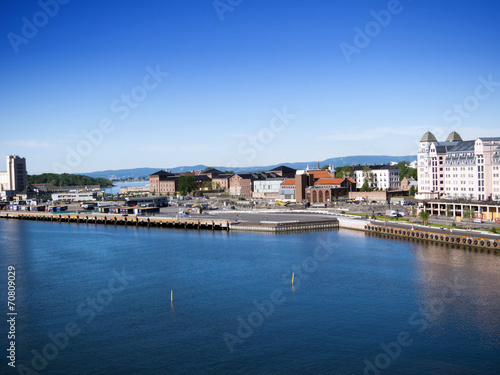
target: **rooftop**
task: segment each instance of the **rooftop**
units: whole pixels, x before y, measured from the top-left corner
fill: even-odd
[[[399,170],[399,168],[395,165],[386,164],[382,164],[380,165],[371,165],[359,166],[355,166],[352,168],[356,171],[362,170],[366,167],[370,168],[372,170],[382,170],[386,169],[395,170]]]
[[[320,178],[313,184],[316,185],[339,185],[346,179],[344,178]]]
[[[284,180],[281,184],[282,185],[291,185],[295,186],[295,179],[288,179]]]
[[[150,176],[173,176],[173,174],[165,171],[163,170],[159,170],[161,171],[158,171],[149,175]]]
[[[326,178],[330,178],[332,177],[328,171],[324,170],[309,170],[308,173],[313,176],[314,179]]]
[[[429,131],[427,131],[423,136],[420,141],[421,142],[437,142],[437,140],[433,133],[432,133]]]
[[[295,173],[296,171],[297,170],[283,165],[276,167],[268,171],[271,172],[280,172],[291,173]]]
[[[223,174],[223,172],[214,168],[211,168],[202,172],[200,173],[203,174]]]

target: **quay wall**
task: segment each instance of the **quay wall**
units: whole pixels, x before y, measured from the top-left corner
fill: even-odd
[[[450,233],[436,232],[422,228],[417,229],[409,228],[395,227],[388,225],[384,225],[377,223],[370,223],[365,226],[364,230],[370,233],[381,234],[397,238],[416,239],[436,243],[451,244],[486,249],[490,250],[496,253],[500,250],[500,237],[495,238],[490,236],[486,237],[480,233]]]
[[[59,222],[110,225],[138,226],[155,227],[172,228],[191,229],[226,230],[230,230],[230,222],[226,220],[202,220],[178,219],[154,217],[131,217],[120,215],[101,215],[97,214],[89,215],[67,214],[27,213],[10,212],[8,213],[0,213],[0,218],[8,219],[29,220],[42,221]]]

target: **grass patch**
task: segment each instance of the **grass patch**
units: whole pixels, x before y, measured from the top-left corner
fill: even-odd
[[[379,216],[375,215],[375,219],[378,220],[384,220],[387,222],[409,222],[409,219],[400,217],[397,218],[384,216]],[[372,214],[358,213],[345,212],[345,215],[364,217],[368,216],[368,219],[374,219],[373,215]]]

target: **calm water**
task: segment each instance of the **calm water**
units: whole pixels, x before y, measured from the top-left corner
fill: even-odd
[[[138,181],[118,182],[114,182],[115,186],[108,188],[104,188],[105,193],[108,194],[116,194],[120,193],[120,187],[124,187],[126,186],[131,187],[144,186],[149,185],[149,180],[144,180],[146,181]]]
[[[414,242],[390,240],[350,231],[321,232],[281,235],[171,230],[0,220],[1,269],[4,274],[0,296],[4,318],[7,311],[7,265],[15,265],[17,289],[16,360],[17,370],[23,365],[42,374],[402,374],[496,374],[500,368],[500,256]],[[7,324],[3,318],[1,341],[4,354],[8,347]],[[16,373],[3,355],[1,374]],[[169,301],[173,289],[173,304]],[[294,289],[291,283],[294,272]]]

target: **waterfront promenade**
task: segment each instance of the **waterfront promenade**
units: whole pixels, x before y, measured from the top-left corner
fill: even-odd
[[[0,218],[9,219],[17,219],[76,223],[114,225],[207,230],[232,230],[266,232],[288,232],[310,230],[329,230],[338,228],[356,230],[402,238],[409,238],[467,246],[488,248],[497,252],[500,248],[500,235],[481,231],[458,229],[449,230],[409,223],[405,224],[392,221],[368,220],[363,217],[335,213],[328,210],[301,210],[277,209],[275,210],[222,210],[206,211],[201,214],[191,214],[183,217],[174,211],[166,212],[153,216],[143,216],[112,214],[103,214],[90,212],[68,213],[22,212],[10,212],[4,211],[0,213]]]

